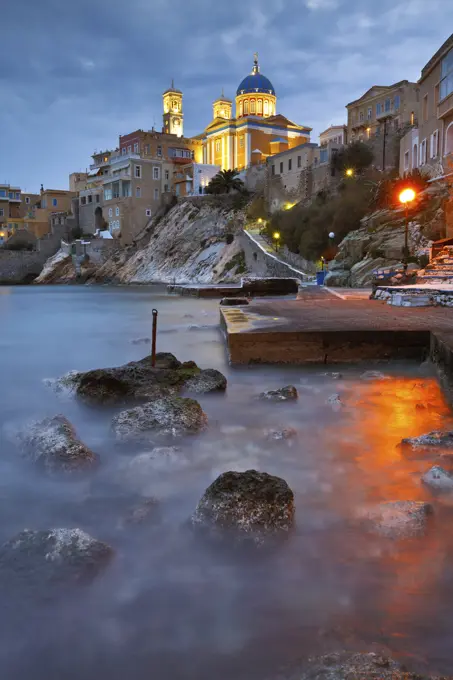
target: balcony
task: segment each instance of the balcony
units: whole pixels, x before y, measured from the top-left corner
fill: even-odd
[[[129,160],[140,160],[140,154],[131,152],[131,153],[115,155],[110,158],[110,164],[113,165],[117,163]]]
[[[121,171],[114,174],[109,175],[105,177],[102,183],[104,185],[117,181],[122,180],[131,180],[131,175],[128,169],[125,169]],[[136,178],[139,179],[141,178]]]
[[[394,105],[389,107],[391,108],[381,110],[381,112],[380,113],[376,113],[376,119],[377,121],[381,121],[387,118],[390,118],[394,116],[399,114],[400,110],[401,109],[395,109]]]

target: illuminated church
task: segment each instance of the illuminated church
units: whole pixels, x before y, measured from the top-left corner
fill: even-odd
[[[267,157],[300,145],[310,141],[311,128],[296,124],[277,112],[277,96],[272,83],[260,71],[257,54],[255,54],[252,72],[244,78],[237,89],[235,101],[235,116],[233,116],[233,102],[223,94],[213,102],[213,119],[202,134],[194,138],[194,142],[202,143],[202,163],[217,165],[224,169],[242,169],[265,162]],[[164,95],[164,132],[183,136],[183,123],[182,92],[172,86]]]

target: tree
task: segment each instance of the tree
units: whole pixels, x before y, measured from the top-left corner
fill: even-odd
[[[236,170],[221,170],[214,176],[206,188],[206,193],[213,194],[228,194],[232,191],[242,192],[244,188],[243,182],[239,178],[239,172]]]
[[[369,145],[360,141],[355,141],[339,150],[337,153],[332,155],[331,164],[332,171],[341,173],[345,173],[347,169],[352,169],[355,174],[360,174],[372,165],[374,158],[373,151]]]

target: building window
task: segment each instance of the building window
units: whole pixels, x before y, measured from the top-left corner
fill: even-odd
[[[158,146],[157,149],[157,155],[158,157],[162,157],[162,146]]]
[[[390,112],[391,106],[391,102],[390,98],[387,98],[385,101],[385,112]]]
[[[96,194],[95,197],[95,202],[98,203],[100,202],[100,198],[99,194]]]
[[[382,107],[381,103],[377,103],[379,104],[376,104],[376,114],[377,116],[381,115],[382,111]]]
[[[112,189],[110,188],[108,189],[104,189],[104,200],[107,201],[112,199]]]
[[[159,180],[159,175],[160,175],[159,171],[159,167],[155,167],[157,166],[153,167],[153,180]]]
[[[244,146],[244,136],[241,136],[239,140],[239,144],[240,148],[243,148]]]
[[[430,146],[430,154],[431,158],[436,158],[438,155],[438,130],[437,130],[431,135]]]
[[[289,159],[288,162],[288,171],[291,171],[292,169],[292,159]]]
[[[250,103],[250,112],[251,114],[255,114],[256,112],[256,100],[252,99]]]
[[[364,115],[363,111],[360,111],[359,116],[359,122],[363,122],[364,120]]]
[[[443,99],[453,92],[453,49],[451,49],[441,62],[441,71],[440,94],[440,99]]]
[[[215,150],[216,152],[220,152],[221,148],[221,143],[219,139],[215,141]]]
[[[283,174],[283,162],[280,162],[280,174]]]
[[[81,198],[81,205],[86,205],[86,197],[84,196],[82,197]]]
[[[149,144],[145,144],[144,149],[144,153],[145,155],[149,155],[150,153],[150,146]]]
[[[17,200],[21,200],[21,196],[20,192],[16,192],[15,195],[15,199]]]
[[[0,208],[0,217],[4,217],[4,208]]]
[[[146,209],[146,215],[147,217],[151,217],[152,213],[151,209]]]
[[[260,115],[262,115],[263,111],[263,102],[260,98],[257,103],[257,113]]]
[[[169,171],[167,170],[165,170],[165,180],[167,180],[168,182],[169,178]]]
[[[404,155],[404,170],[407,171],[408,171],[409,167],[409,151],[406,151]]]
[[[88,203],[92,203],[92,195],[88,195]]]
[[[126,198],[131,196],[131,182],[129,181],[124,181],[123,179],[122,184],[122,196]]]
[[[243,102],[241,101],[239,105],[239,116],[242,117],[243,115]]]
[[[246,100],[244,102],[244,115],[248,115],[249,111],[249,102],[250,101]]]
[[[127,147],[127,152],[130,153],[132,152],[132,147],[133,146],[129,145]]]
[[[428,119],[428,96],[427,94],[423,97],[422,114],[423,118],[423,122],[426,122]]]
[[[134,153],[139,153],[139,143],[135,142],[137,143],[134,143]]]
[[[165,184],[164,187],[164,192],[169,192],[169,184]]]
[[[117,206],[115,209],[115,215],[118,216],[120,215],[120,208]]]
[[[154,199],[157,200],[158,200],[159,196],[159,190],[160,189],[156,188],[154,190]]]
[[[141,178],[141,166],[137,165],[135,167],[135,175],[134,173],[135,178]]]
[[[367,111],[367,119],[370,120],[372,119],[372,109],[370,106]]]
[[[420,166],[424,165],[426,162],[426,139],[424,139],[421,144],[420,147]]]
[[[42,199],[41,203],[41,207],[44,209],[48,208],[47,207],[47,201],[46,199]]]
[[[25,197],[25,202],[26,204],[30,204],[30,197]]]
[[[396,95],[394,98],[394,106],[395,110],[399,110],[400,106],[400,95]]]
[[[110,218],[111,216],[112,218],[113,213],[113,209],[111,208],[110,207],[108,213]]]
[[[141,187],[136,187],[136,198],[140,198],[141,196]]]
[[[122,150],[122,155],[126,155],[127,151],[126,147],[123,147]]]
[[[268,100],[264,100],[264,116],[268,116],[269,114],[269,104]]]
[[[0,197],[6,197],[6,191],[2,189],[0,189]]]
[[[271,166],[272,170],[271,169],[272,176],[275,176],[275,165],[273,165]]]
[[[297,167],[300,168],[301,168],[302,164],[302,160],[301,156],[298,156],[297,161]]]

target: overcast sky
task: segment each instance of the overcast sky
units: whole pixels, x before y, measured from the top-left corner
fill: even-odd
[[[274,84],[278,99],[277,110],[298,123],[313,127],[312,142],[328,124],[345,122],[345,104],[358,97],[373,84],[386,85],[402,79],[417,80],[424,65],[453,30],[453,0],[220,0],[41,0],[15,0],[1,5],[0,131],[0,179],[34,192],[43,183],[46,188],[68,188],[68,173],[86,169],[93,151],[116,147],[119,134],[162,125],[162,92],[174,77],[176,86],[184,91],[185,135],[200,134],[212,117],[212,102],[224,86],[225,94],[233,98],[240,80],[252,70],[253,52],[258,50],[261,70]]]

